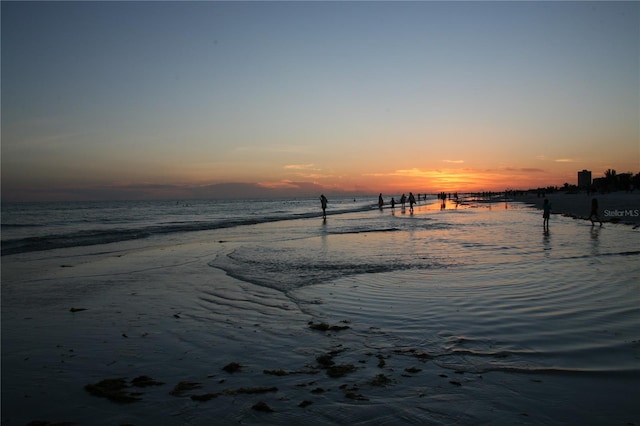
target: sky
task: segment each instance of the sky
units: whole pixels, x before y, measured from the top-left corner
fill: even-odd
[[[380,193],[499,190],[577,183],[577,172],[588,168],[596,178],[609,169],[640,173],[640,2],[33,2],[1,2],[1,146],[2,200],[170,198],[196,194],[216,196],[223,187],[242,197],[244,190],[269,189],[273,194]]]

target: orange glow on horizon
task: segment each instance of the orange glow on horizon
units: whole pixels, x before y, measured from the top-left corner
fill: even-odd
[[[377,192],[384,191],[391,193],[413,191],[435,193],[443,191],[447,192],[500,191],[512,189],[527,189],[551,186],[561,186],[564,182],[575,183],[575,178],[567,180],[568,176],[552,175],[541,170],[522,168],[518,169],[508,168],[487,170],[463,169],[453,169],[423,170],[414,168],[384,173],[366,174],[368,186],[375,190],[377,182]]]
[[[122,178],[117,181],[89,183],[59,186],[55,191],[44,185],[30,185],[21,187],[20,191],[3,191],[3,196],[8,200],[47,201],[112,198],[117,199],[178,199],[194,197],[217,197],[270,196],[287,197],[312,196],[322,193],[339,195],[344,194],[375,195],[381,193],[386,197],[409,193],[420,194],[424,193],[435,194],[440,192],[455,193],[515,190],[524,190],[552,186],[560,187],[565,183],[576,184],[578,170],[572,162],[560,168],[544,169],[532,167],[508,167],[485,169],[467,167],[431,169],[410,168],[370,173],[364,171],[348,173],[344,170],[326,170],[316,167],[309,173],[309,167],[287,167],[288,173],[263,173],[263,179],[239,178],[232,175],[223,180],[218,176],[202,176],[197,181],[184,176],[180,179],[148,180],[140,183],[133,179]],[[599,177],[596,167],[591,167],[595,177]]]

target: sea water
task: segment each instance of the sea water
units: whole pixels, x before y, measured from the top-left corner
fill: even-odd
[[[495,370],[528,372],[555,371],[594,374],[640,374],[640,232],[627,226],[607,224],[604,228],[556,215],[548,232],[543,231],[540,211],[515,203],[479,204],[441,210],[439,203],[419,207],[414,214],[400,208],[338,215],[321,222],[316,219],[295,224],[283,223],[268,226],[270,236],[247,241],[210,263],[236,278],[284,292],[317,316],[349,321],[369,347],[420,347],[449,368],[480,373]]]
[[[211,320],[224,324],[235,318],[271,317],[283,330],[268,337],[286,347],[299,317],[350,327],[344,335],[333,333],[332,345],[352,357],[354,364],[375,354],[385,358],[403,356],[436,364],[451,383],[463,383],[458,377],[471,377],[461,392],[468,398],[492,387],[472,381],[492,373],[530,376],[537,383],[552,377],[569,377],[572,385],[599,380],[640,383],[640,232],[626,225],[606,224],[601,228],[584,221],[553,215],[548,233],[543,230],[540,211],[516,202],[464,203],[421,202],[413,212],[403,207],[377,209],[372,198],[330,200],[327,220],[321,219],[318,199],[288,200],[19,204],[2,206],[2,256],[37,254],[39,259],[58,256],[58,248],[73,247],[79,252],[117,251],[121,243],[144,240],[146,247],[206,238],[216,244],[215,249],[191,262],[204,261],[213,278],[220,270],[243,283],[244,299],[232,299],[204,275],[195,285],[163,268],[166,282],[186,283],[181,287],[154,289],[153,297],[180,300],[192,313],[194,321],[167,344],[204,351],[206,331],[231,340],[242,340],[238,330],[211,329]],[[296,415],[299,421],[341,424],[378,419],[379,423],[456,422],[464,424],[490,420],[493,412],[509,412],[508,398],[519,393],[501,387],[488,391],[500,401],[483,401],[479,412],[458,418],[456,413],[465,407],[451,403],[452,393],[439,390],[429,402],[421,398],[431,381],[404,379],[405,373],[383,370],[397,382],[376,399],[386,408],[372,410],[375,399],[346,414],[336,409],[318,419],[319,408]],[[637,421],[633,391],[601,396],[614,399],[613,407],[624,421]],[[555,407],[547,422],[588,421],[592,412],[582,417],[568,407]],[[3,283],[3,294],[16,301],[21,283]],[[202,424],[205,407],[190,408],[191,424]],[[37,284],[43,300],[66,290],[62,288],[47,290],[45,282]],[[117,280],[105,276],[100,286],[116,285]],[[149,289],[126,288],[127,292],[150,293]],[[328,401],[344,409],[344,400]],[[512,422],[513,417],[503,418],[496,423]],[[553,405],[556,394],[542,405]],[[141,285],[139,281],[126,281],[128,285]],[[3,336],[3,362],[7,349]],[[305,363],[290,368],[305,369]]]
[[[208,230],[317,216],[319,201],[313,198],[267,200],[259,199],[224,200],[150,201],[57,202],[39,203],[2,203],[2,255],[60,248],[95,245],[146,238],[178,233]],[[369,198],[358,200],[350,197],[332,200],[331,207],[334,214],[342,212],[368,210],[373,206]]]

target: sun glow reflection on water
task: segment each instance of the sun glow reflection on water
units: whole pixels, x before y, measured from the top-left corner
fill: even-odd
[[[237,277],[285,291],[293,300],[318,317],[349,321],[370,347],[418,347],[436,356],[439,362],[454,369],[468,369],[473,371],[504,370],[611,371],[640,373],[640,365],[636,356],[640,317],[637,312],[639,267],[634,249],[639,233],[625,226],[594,231],[568,218],[554,217],[549,234],[543,232],[539,211],[515,206],[506,209],[481,205],[441,211],[431,205],[417,207],[413,214],[402,210],[363,213],[332,218],[316,227],[318,234],[296,233],[297,225],[312,228],[314,219],[295,225],[288,233],[265,245],[257,244],[236,246],[229,258],[220,258],[215,264]]]

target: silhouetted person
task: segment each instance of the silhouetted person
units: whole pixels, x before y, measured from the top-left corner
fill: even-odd
[[[383,198],[381,192],[379,195],[378,201],[378,205],[380,209],[382,209],[384,204]]]
[[[416,202],[416,200],[412,192],[410,192],[409,199],[410,208],[410,212],[413,213],[413,206]]]
[[[589,218],[589,220],[591,220],[593,227],[595,224],[593,217],[595,216],[596,219],[600,224],[601,227],[603,224],[599,216],[598,211],[598,203],[597,198],[593,198],[592,201],[591,206],[591,210]]]
[[[551,210],[551,204],[548,199],[544,198],[543,211],[543,227],[545,231],[548,231],[549,227],[549,221]]]
[[[391,208],[394,209],[395,207],[395,200],[392,196],[391,203]]]
[[[326,197],[325,197],[323,193],[320,197],[321,204],[323,213],[323,218],[326,219],[326,209],[328,201]]]
[[[403,211],[405,208],[405,204],[407,199],[404,193],[403,193],[401,197],[400,202],[402,206]]]

